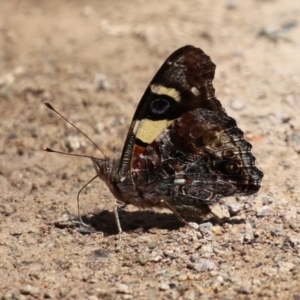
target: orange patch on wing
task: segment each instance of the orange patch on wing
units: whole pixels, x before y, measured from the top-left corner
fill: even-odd
[[[134,148],[134,154],[133,158],[135,158],[141,154],[145,148],[146,147],[140,147],[142,146],[135,145]]]

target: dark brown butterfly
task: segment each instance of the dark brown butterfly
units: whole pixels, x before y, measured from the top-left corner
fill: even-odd
[[[121,157],[119,161],[114,161],[108,158],[102,159],[92,158],[97,174],[107,185],[116,199],[125,204],[130,204],[142,208],[168,208],[178,215],[187,216],[199,216],[207,210],[207,205],[215,203],[223,197],[237,195],[250,195],[255,193],[259,190],[263,174],[255,165],[255,159],[251,153],[251,144],[245,140],[243,133],[237,126],[236,121],[227,115],[220,102],[216,99],[212,81],[214,77],[215,66],[209,57],[201,49],[190,46],[185,46],[177,50],[167,58],[147,88],[138,106],[131,123]]]

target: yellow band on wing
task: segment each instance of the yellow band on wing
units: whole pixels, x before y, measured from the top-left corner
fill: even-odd
[[[177,102],[180,102],[181,100],[180,94],[175,88],[171,88],[165,87],[161,85],[159,85],[151,84],[150,87],[152,93],[160,95],[166,95],[172,98]]]
[[[136,137],[142,141],[142,142],[150,144],[151,143],[174,121],[165,120],[161,120],[155,121],[147,119],[144,119],[139,122],[139,125],[136,132]]]

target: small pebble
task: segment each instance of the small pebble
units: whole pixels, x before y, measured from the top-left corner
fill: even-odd
[[[234,110],[242,110],[245,106],[245,102],[243,100],[239,99],[232,99],[230,102],[230,107]]]
[[[264,234],[264,229],[257,229],[254,233],[254,237],[257,238],[258,238]]]
[[[211,277],[215,277],[219,275],[219,272],[217,271],[213,271],[215,270],[211,271],[210,270],[209,274]]]
[[[116,292],[122,294],[130,294],[128,285],[121,283],[120,283],[116,285]]]
[[[170,288],[169,285],[170,284],[168,284],[164,282],[165,283],[161,283],[159,286],[159,290],[164,291],[169,289]]]
[[[39,289],[38,288],[28,284],[28,285],[25,286],[20,289],[20,293],[24,295],[30,295],[34,297],[38,297],[39,291]]]
[[[258,209],[257,208],[256,215],[258,217],[262,217],[269,216],[271,214],[271,210],[270,210],[269,206],[266,205],[262,207]]]
[[[189,289],[189,285],[185,284],[180,284],[179,286],[178,284],[177,291],[181,293]]]
[[[243,255],[243,260],[246,262],[250,262],[251,261],[251,257],[247,255],[245,255],[244,257]]]
[[[157,244],[152,242],[153,243],[149,243],[148,246],[149,249],[153,249],[157,247]]]
[[[295,266],[295,264],[291,262],[287,261],[286,262],[282,261],[280,261],[279,264],[279,266],[281,270],[281,272],[285,272],[286,273],[292,271]]]
[[[243,243],[249,243],[254,240],[254,236],[252,232],[246,232],[246,234],[244,234],[243,239]]]
[[[86,144],[83,140],[82,138],[78,138],[77,136],[68,136],[65,140],[65,145],[69,152],[79,151],[77,150],[85,148]]]
[[[231,219],[232,222],[236,223],[240,223],[245,222],[246,218],[247,217],[243,214],[238,216],[233,216]]]
[[[148,262],[148,258],[144,257],[139,257],[137,260],[137,261],[140,265],[144,265]]]
[[[178,276],[178,281],[186,281],[187,279],[187,275],[186,274],[182,274]]]
[[[245,287],[240,287],[237,291],[238,293],[243,294],[251,294],[252,293],[250,289],[251,288]]]
[[[228,203],[227,205],[229,212],[232,216],[235,215],[241,211],[241,209],[242,209],[240,204],[236,203]]]
[[[61,289],[60,287],[59,294],[60,298],[64,298],[67,297],[68,293],[68,290],[66,288],[62,287]]]
[[[211,206],[210,205],[210,209],[214,216],[218,218],[219,220],[228,219],[230,218],[230,214],[228,209],[227,207],[223,205],[216,204]]]
[[[126,300],[134,298],[133,297],[133,296],[128,294],[124,294],[123,296],[122,294],[122,299]]]
[[[193,264],[193,269],[196,271],[200,272],[204,272],[211,271],[216,269],[216,267],[213,261],[203,258],[201,258],[197,261],[198,262]]]
[[[9,216],[13,214],[16,210],[14,206],[12,205],[8,205],[4,204],[1,208],[0,206],[0,212],[5,216]]]
[[[155,256],[152,260],[152,261],[157,262],[161,260],[163,258],[159,255]]]
[[[263,197],[262,202],[264,206],[269,205],[273,203],[273,200],[269,197]]]
[[[211,244],[205,244],[207,245],[203,245],[201,249],[202,253],[205,254],[209,254],[209,255],[214,252],[213,245]]]
[[[189,224],[188,222],[189,226],[196,230],[198,230],[199,226],[197,223],[193,222],[189,222]]]
[[[208,237],[212,235],[212,230],[213,224],[209,222],[205,223],[199,225],[199,230],[202,234],[204,236]]]
[[[165,249],[163,252],[164,256],[169,257],[170,256],[175,252],[173,250]]]
[[[44,298],[46,299],[50,299],[55,298],[54,294],[49,291],[45,291],[44,294]]]
[[[180,294],[179,293],[177,290],[173,289],[171,290],[170,290],[166,293],[166,297],[165,299],[175,300],[179,299]]]
[[[87,298],[89,300],[99,300],[99,299],[96,295],[92,295]]]
[[[196,292],[193,290],[188,290],[186,291],[185,291],[183,299],[188,300],[193,300],[198,299],[196,296]]]
[[[96,73],[94,79],[94,81],[96,88],[97,91],[105,90],[109,88],[109,84],[110,85],[106,75],[102,73]]]
[[[285,242],[287,242],[292,246],[290,247],[297,248],[299,249],[300,247],[300,238],[296,236],[292,235],[288,235],[285,240]]]

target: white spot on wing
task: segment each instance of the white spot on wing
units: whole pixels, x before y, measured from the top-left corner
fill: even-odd
[[[186,180],[182,178],[179,178],[174,180],[174,184],[178,184],[181,185],[185,184]]]
[[[135,135],[137,131],[140,123],[140,121],[136,120],[134,125],[133,132]]]
[[[193,87],[192,86],[191,91],[195,96],[198,96],[200,94],[199,90],[195,87]]]

